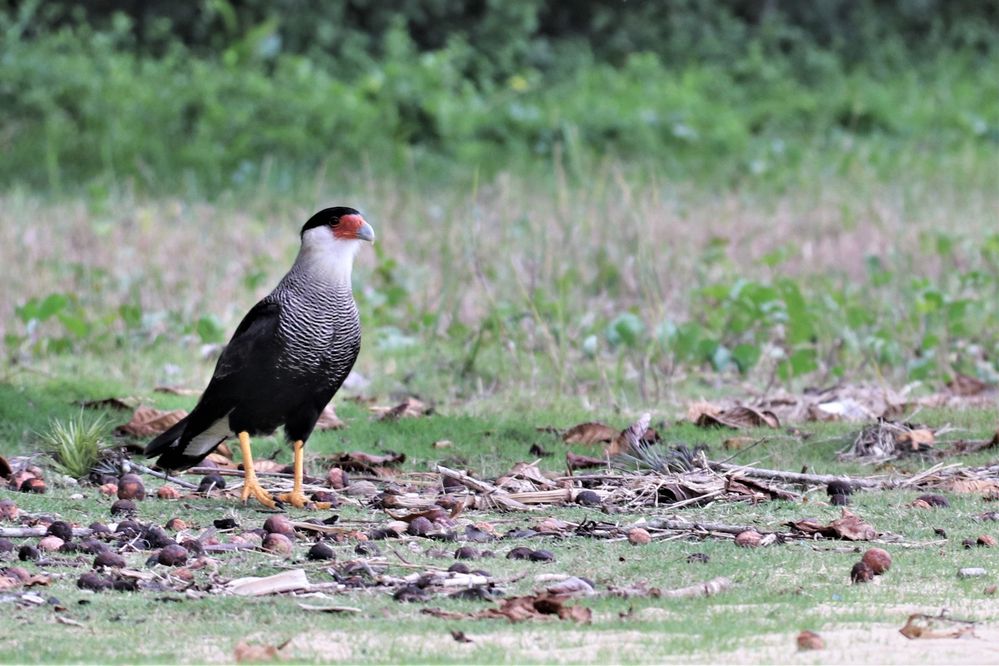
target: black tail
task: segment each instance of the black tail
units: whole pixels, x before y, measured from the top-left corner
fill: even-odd
[[[159,456],[156,462],[156,466],[165,470],[182,470],[194,466],[206,456],[191,456],[182,454],[185,446],[183,442],[185,431],[190,419],[189,415],[152,440],[145,448],[144,453],[146,457],[152,457]]]

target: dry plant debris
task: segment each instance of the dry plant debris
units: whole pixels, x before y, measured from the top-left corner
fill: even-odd
[[[135,410],[129,422],[120,426],[115,430],[120,434],[130,435],[134,437],[145,438],[160,434],[176,424],[182,419],[187,416],[188,412],[180,409],[169,411],[160,410],[144,405],[140,405]]]

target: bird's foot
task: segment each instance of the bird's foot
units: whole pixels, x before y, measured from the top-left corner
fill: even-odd
[[[278,500],[283,503],[288,504],[296,508],[309,508],[319,510],[323,510],[331,508],[332,504],[329,502],[315,502],[311,500],[301,491],[291,491],[293,492],[284,493],[277,496]]]
[[[251,496],[268,508],[273,509],[277,507],[275,500],[268,492],[261,487],[255,477],[250,477],[245,479],[244,485],[242,489],[241,498],[245,505]]]

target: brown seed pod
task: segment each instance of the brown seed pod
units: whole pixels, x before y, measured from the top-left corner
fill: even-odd
[[[96,591],[98,592],[111,589],[112,585],[111,581],[93,572],[90,572],[82,574],[77,581],[77,587],[81,589]]]
[[[965,549],[969,549],[973,548],[977,545],[977,541],[968,537],[967,539],[962,540],[962,545]]]
[[[327,481],[332,489],[339,490],[346,488],[349,484],[349,480],[345,471],[339,467],[332,467],[327,474]]]
[[[798,649],[803,651],[810,650],[821,650],[825,648],[825,644],[820,635],[812,631],[805,630],[799,633],[796,640]]]
[[[125,474],[119,479],[118,486],[117,497],[122,500],[143,500],[145,497],[145,489],[141,479],[137,474]]]
[[[334,559],[334,551],[328,544],[320,542],[313,545],[309,550],[307,554],[307,559],[312,560],[329,560]]]
[[[49,525],[46,531],[46,534],[58,537],[66,541],[70,541],[73,535],[71,526],[64,521],[55,521]]]
[[[4,570],[4,575],[11,577],[21,582],[27,582],[31,576],[31,574],[26,568],[14,566],[16,567],[9,567]]]
[[[520,547],[516,547],[510,550],[506,556],[507,559],[513,559],[517,560],[524,559],[529,559],[531,554],[533,551],[529,548],[521,546]]]
[[[830,497],[830,503],[835,506],[847,506],[851,503],[848,495],[837,494]]]
[[[39,559],[40,553],[34,546],[28,545],[22,545],[18,551],[18,559],[21,561],[31,561]]]
[[[651,536],[648,531],[642,528],[634,528],[628,531],[627,536],[628,541],[633,545],[644,545],[651,542]]]
[[[454,558],[461,560],[472,560],[479,559],[481,556],[479,551],[475,548],[471,546],[460,546],[454,553]]]
[[[747,530],[738,534],[735,538],[735,544],[740,547],[747,548],[755,548],[760,546],[762,537],[756,530]]]
[[[456,562],[449,566],[447,571],[449,572],[466,574],[470,572],[468,565],[461,562]]]
[[[882,575],[890,569],[892,562],[892,558],[888,552],[880,548],[870,548],[864,554],[861,561],[871,568],[875,575]]]
[[[15,502],[9,499],[0,501],[0,520],[9,521],[16,521],[19,515],[19,510]]]
[[[916,498],[913,504],[920,501],[924,502],[931,507],[936,507],[945,508],[950,506],[949,501],[946,497],[936,494],[925,494]]]
[[[978,546],[989,547],[994,547],[997,542],[995,538],[990,535],[984,534],[977,537],[976,543]]]
[[[284,556],[288,556],[292,554],[293,550],[293,544],[290,538],[284,534],[275,532],[267,535],[264,539],[262,545],[263,550],[272,553]]]
[[[168,545],[161,549],[157,557],[158,563],[167,566],[179,566],[184,564],[188,561],[189,553],[185,547],[178,545]]]
[[[58,551],[65,543],[65,541],[57,536],[49,535],[39,540],[38,545],[39,551],[52,552]]]
[[[167,521],[166,526],[165,524],[166,529],[177,532],[188,529],[187,523],[182,519],[178,517],[174,517]]]
[[[414,536],[424,536],[434,530],[434,525],[427,517],[420,516],[410,521],[407,529],[407,533]]]
[[[851,581],[855,584],[868,582],[874,579],[875,574],[869,565],[862,561],[855,564],[851,570]]]
[[[126,566],[126,559],[117,553],[108,549],[98,552],[93,563],[93,568],[122,568]]]
[[[277,533],[292,536],[294,535],[294,529],[290,520],[285,516],[278,513],[267,518],[263,525],[263,529],[269,533]]]
[[[0,555],[2,555],[9,552],[13,552],[14,548],[13,542],[8,539],[4,538],[0,538]]]
[[[584,506],[598,506],[602,504],[602,501],[599,495],[595,492],[591,490],[581,490],[576,496],[574,501],[578,504]]]
[[[32,477],[25,480],[21,485],[19,489],[22,492],[40,494],[46,493],[46,483],[40,478]]]
[[[555,561],[555,555],[551,551],[540,549],[531,552],[527,558],[531,561],[542,562]]]
[[[168,485],[163,485],[157,491],[157,498],[163,500],[177,500],[180,496],[180,492],[175,487]]]
[[[209,474],[202,478],[199,484],[197,491],[201,493],[207,493],[213,490],[225,489],[226,483],[223,476],[216,474]]]
[[[124,499],[120,499],[113,503],[110,510],[112,515],[130,515],[136,513],[136,505],[130,500]]]

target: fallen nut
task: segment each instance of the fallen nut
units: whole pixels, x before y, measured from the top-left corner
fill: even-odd
[[[851,580],[854,584],[868,582],[874,579],[875,574],[872,568],[867,563],[860,561],[855,564],[851,570],[850,576]]]
[[[168,485],[163,485],[157,491],[157,498],[163,500],[175,500],[179,498],[180,494],[178,490],[172,486]]]
[[[289,520],[285,515],[277,514],[267,518],[263,525],[263,529],[270,534],[277,533],[290,536],[294,535],[294,528]]]
[[[756,530],[747,530],[738,534],[735,538],[735,544],[740,547],[749,548],[754,548],[761,545],[762,537]]]
[[[329,560],[334,559],[334,551],[328,544],[320,542],[313,545],[309,550],[307,554],[307,559],[312,560]]]
[[[293,545],[289,537],[284,534],[275,532],[267,535],[262,542],[262,549],[268,552],[281,555],[291,555],[293,551]]]
[[[38,545],[39,550],[49,552],[54,552],[59,550],[65,543],[65,541],[57,536],[49,535],[39,540]]]
[[[19,510],[16,504],[13,500],[8,499],[0,501],[0,520],[15,521],[19,515]]]
[[[97,553],[93,563],[94,569],[106,567],[111,568],[123,568],[127,565],[125,558],[119,554],[110,550],[105,549]]]
[[[803,651],[808,650],[821,650],[825,648],[825,644],[820,635],[812,631],[804,630],[799,633],[796,640],[798,649]]]
[[[178,517],[174,517],[167,521],[165,528],[174,531],[179,531],[186,530],[188,527],[187,523],[182,519]]]
[[[978,546],[989,547],[994,547],[997,542],[995,538],[990,535],[985,534],[979,536],[976,542]]]
[[[58,537],[64,541],[70,541],[72,538],[72,527],[64,521],[55,521],[49,525],[46,531],[46,534]]]
[[[881,575],[890,569],[892,562],[890,554],[885,550],[878,548],[871,548],[866,551],[862,557],[862,562],[869,566],[875,575]]]
[[[77,587],[81,589],[96,591],[102,591],[111,589],[112,585],[111,581],[104,578],[98,574],[91,572],[82,574],[77,581]]]
[[[179,566],[184,564],[188,561],[189,552],[185,547],[178,545],[168,545],[160,550],[157,559],[158,563],[167,566]]]
[[[141,479],[137,474],[125,474],[119,480],[118,484],[117,497],[121,500],[143,500],[145,497],[145,489]]]
[[[644,545],[651,542],[651,537],[648,531],[642,528],[634,528],[628,531],[627,536],[628,541],[633,545]]]

